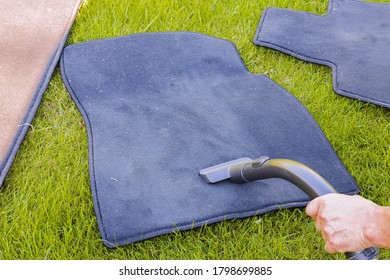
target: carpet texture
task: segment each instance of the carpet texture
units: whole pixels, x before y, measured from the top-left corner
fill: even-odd
[[[12,164],[20,146],[28,130],[57,63],[74,19],[82,0],[32,0],[28,1],[22,0],[9,1],[5,0],[0,0],[0,89],[0,186],[1,186]]]
[[[323,133],[306,109],[288,92],[263,75],[255,75],[248,72],[235,46],[231,42],[196,33],[174,32],[170,33],[145,33],[81,43],[65,47],[61,61],[61,71],[66,85],[85,120],[88,132],[91,187],[99,226],[104,244],[111,248],[179,230],[185,230],[228,219],[246,217],[288,207],[300,207],[306,205],[310,199],[299,189],[284,180],[272,179],[241,185],[224,182],[213,185],[208,184],[197,174],[203,168],[245,156],[254,157],[265,155],[274,158],[288,158],[304,163],[321,174],[341,193],[358,193],[358,187],[336,155]]]
[[[255,45],[268,47],[288,54],[303,60],[332,67],[333,73],[333,83],[334,91],[341,95],[372,103],[390,109],[390,80],[388,76],[390,69],[390,3],[373,3],[354,0],[334,0],[329,3],[328,13],[323,16],[308,13],[276,8],[269,8],[264,11],[254,38]]]

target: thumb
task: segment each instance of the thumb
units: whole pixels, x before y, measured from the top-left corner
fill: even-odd
[[[320,197],[318,197],[311,201],[306,207],[306,214],[311,217],[314,218],[316,218],[317,215],[319,210],[320,202]]]

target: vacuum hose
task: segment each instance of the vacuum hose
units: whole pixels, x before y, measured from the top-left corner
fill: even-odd
[[[274,178],[278,178],[286,180],[297,186],[303,191],[312,199],[326,194],[338,192],[323,177],[313,170],[305,165],[295,161],[286,159],[272,159],[264,156],[254,160],[247,158],[243,158],[233,161],[204,169],[200,171],[200,175],[209,183],[213,183],[227,179],[235,183],[245,183],[265,179]],[[376,259],[379,252],[378,248],[371,247],[360,251],[344,253],[349,260],[371,260]]]

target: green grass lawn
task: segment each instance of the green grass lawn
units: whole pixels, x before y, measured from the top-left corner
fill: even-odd
[[[108,249],[102,243],[95,216],[89,182],[87,139],[85,124],[63,83],[58,68],[54,74],[36,116],[0,193],[0,259],[265,259],[345,259],[343,254],[328,254],[323,248],[324,244],[311,219],[305,215],[304,209],[293,209],[276,211],[257,217],[223,222],[184,232],[178,232],[114,249]],[[328,1],[299,0],[295,1],[281,0],[164,0],[158,1],[88,0],[81,9],[66,44],[71,44],[90,40],[143,32],[174,31],[189,31],[200,32],[232,41],[237,47],[250,72],[257,74],[264,74],[287,89],[305,105],[317,121],[337,153],[360,187],[363,196],[383,205],[390,205],[390,110],[336,95],[332,89],[332,74],[330,68],[304,62],[279,52],[253,45],[252,41],[260,16],[266,7],[274,6],[322,14],[326,13]],[[382,250],[381,259],[390,259],[390,250]]]

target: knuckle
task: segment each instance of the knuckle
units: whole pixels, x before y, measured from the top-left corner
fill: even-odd
[[[330,236],[327,241],[329,245],[329,246],[333,247],[337,247],[338,243],[336,239],[337,238],[335,238],[331,236]]]
[[[336,236],[330,236],[327,241],[327,242],[331,248],[332,248],[334,252],[341,252],[343,251],[342,246],[343,248],[343,243],[341,239]]]
[[[326,225],[323,230],[328,236],[331,236],[334,232],[334,230],[331,226],[327,225]]]

